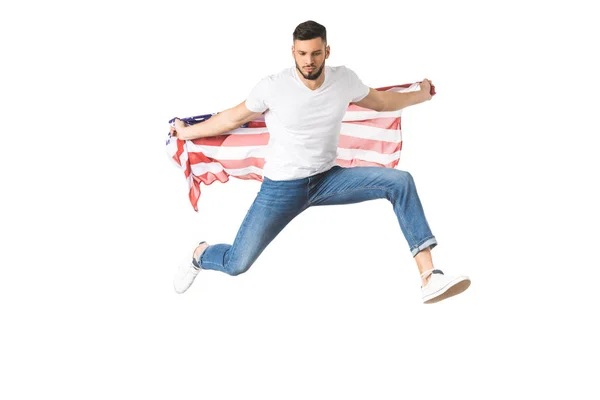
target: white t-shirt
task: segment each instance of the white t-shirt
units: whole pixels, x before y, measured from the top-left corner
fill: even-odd
[[[265,114],[265,122],[270,135],[262,174],[271,180],[287,180],[303,178],[326,171],[335,165],[341,122],[350,102],[358,102],[368,95],[369,89],[352,70],[344,66],[331,67],[326,65],[323,71],[325,78],[323,84],[317,89],[313,91],[302,82],[294,65],[275,74],[266,76],[254,87],[245,103],[248,109],[255,112],[262,112],[268,110]]]

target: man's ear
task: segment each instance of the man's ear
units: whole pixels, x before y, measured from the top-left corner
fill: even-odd
[[[326,47],[326,55],[325,57],[326,59],[329,58],[330,52],[330,47],[328,44]]]

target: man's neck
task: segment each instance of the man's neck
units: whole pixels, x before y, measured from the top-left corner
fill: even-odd
[[[296,73],[299,78],[304,84],[305,86],[314,91],[315,90],[319,88],[323,83],[325,79],[325,75],[326,71],[324,67],[323,70],[321,74],[318,79],[314,80],[309,80],[304,78],[300,72],[296,69],[295,70]]]

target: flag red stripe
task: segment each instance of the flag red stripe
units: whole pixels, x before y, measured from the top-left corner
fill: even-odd
[[[340,135],[338,145],[339,148],[368,150],[383,154],[392,154],[402,149],[402,142],[389,142],[377,140],[357,138],[355,137],[344,135]]]
[[[343,124],[351,124],[359,125],[368,127],[372,127],[386,129],[391,129],[398,130],[400,126],[400,117],[387,117],[385,118],[378,118],[369,120],[349,121],[344,122]],[[343,125],[342,126],[342,134],[343,132]]]
[[[389,163],[384,165],[377,163],[358,159],[354,158],[356,159],[349,160],[337,159],[336,162],[339,165],[346,168],[360,166],[372,166],[381,167],[394,168],[398,164],[398,160]]]
[[[397,88],[399,87],[404,88],[408,88],[413,84],[403,84],[401,85],[397,85],[382,87],[376,89],[376,90],[381,91],[386,91],[393,88]]]
[[[198,203],[201,194],[200,191],[200,182],[206,185],[209,185],[216,181],[220,181],[222,183],[229,181],[229,175],[225,171],[221,171],[217,173],[208,172],[199,176],[194,176],[193,180],[188,196],[193,207],[195,211],[198,211],[197,203]],[[230,175],[236,178],[246,180],[255,180],[262,182],[263,179],[261,175],[253,173],[242,175]]]
[[[176,138],[172,138],[172,140],[176,140],[177,147],[177,151],[173,157],[176,162],[180,165],[181,165],[181,160],[180,158],[184,151],[184,146],[185,142]]]
[[[263,121],[250,121],[248,124],[248,128],[266,128],[266,123]]]
[[[189,158],[192,165],[200,163],[208,163],[217,162],[225,168],[230,169],[237,169],[246,168],[252,166],[262,169],[264,166],[264,158],[253,157],[249,157],[242,159],[238,159],[228,160],[222,159],[216,160],[207,156],[203,153],[198,152],[189,153]]]
[[[192,140],[193,144],[207,146],[225,147],[229,146],[233,147],[254,146],[267,146],[269,139],[269,133],[258,129],[256,134],[248,134],[240,135],[232,134],[201,138]]]

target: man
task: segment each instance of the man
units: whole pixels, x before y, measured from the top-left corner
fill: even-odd
[[[223,134],[257,118],[266,111],[265,120],[270,137],[264,164],[262,185],[242,224],[232,245],[200,243],[194,251],[191,263],[179,267],[174,282],[176,292],[183,293],[190,287],[200,270],[205,269],[221,271],[231,275],[237,275],[247,271],[267,246],[292,219],[311,206],[356,203],[373,199],[386,198],[391,202],[399,223],[421,275],[422,283],[422,299],[424,303],[433,303],[463,292],[471,284],[467,276],[449,277],[433,267],[431,251],[437,244],[426,220],[412,176],[407,172],[391,168],[375,167],[360,167],[342,168],[336,164],[338,139],[342,120],[349,103],[377,111],[399,110],[431,99],[431,81],[424,79],[418,92],[401,93],[377,91],[364,85],[354,72],[345,66],[331,67],[324,65],[330,54],[330,48],[327,44],[325,27],[313,21],[307,21],[297,26],[293,34],[292,52],[296,66],[265,77],[255,86],[246,100],[238,105],[215,115],[204,122],[189,126],[177,119],[171,132],[182,140],[186,140]]]

